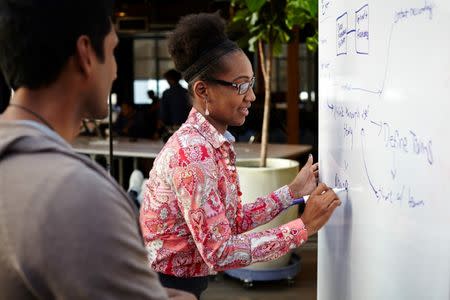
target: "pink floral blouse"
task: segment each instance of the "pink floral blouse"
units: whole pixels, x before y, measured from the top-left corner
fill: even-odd
[[[224,135],[219,133],[202,115],[193,108],[186,122],[168,141],[156,159],[150,174],[140,214],[140,223],[151,268],[158,272],[179,277],[190,277],[211,275],[221,270],[244,267],[252,263],[276,259],[307,241],[307,232],[301,220],[297,219],[280,227],[256,233],[246,233],[250,230],[271,220],[293,202],[288,187],[284,186],[268,195],[257,199],[254,203],[242,205],[240,199],[241,195],[238,176],[235,165],[235,154],[232,143],[234,139],[228,132]]]

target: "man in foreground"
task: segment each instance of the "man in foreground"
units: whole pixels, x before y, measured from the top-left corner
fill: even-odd
[[[116,64],[113,53],[118,41],[110,19],[112,4],[108,1],[70,0],[0,0],[0,67],[8,83],[15,91],[14,96],[0,120],[0,290],[2,299],[196,299],[192,295],[174,290],[164,289],[159,282],[157,275],[147,267],[146,253],[139,229],[136,209],[126,194],[103,169],[88,159],[73,152],[69,143],[77,136],[82,118],[104,118],[107,114],[107,98],[116,75]]]

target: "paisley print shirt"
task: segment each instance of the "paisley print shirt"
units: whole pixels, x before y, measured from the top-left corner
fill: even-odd
[[[155,271],[179,277],[190,277],[211,275],[221,270],[244,267],[252,263],[276,259],[307,241],[307,232],[300,218],[279,227],[256,233],[248,231],[271,220],[293,202],[288,187],[284,186],[268,195],[257,199],[253,203],[242,205],[240,199],[241,195],[238,176],[235,165],[236,156],[233,147],[233,139],[230,133],[220,134],[194,107],[187,120],[168,141],[154,162],[145,191],[145,196],[141,207],[140,222],[150,266]]]

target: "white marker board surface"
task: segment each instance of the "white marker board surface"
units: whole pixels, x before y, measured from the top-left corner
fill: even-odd
[[[342,195],[343,202],[324,229],[319,232],[318,251],[318,300],[417,299],[450,299],[450,0],[348,1],[319,0],[319,147],[320,179],[332,187],[349,187],[348,196]]]

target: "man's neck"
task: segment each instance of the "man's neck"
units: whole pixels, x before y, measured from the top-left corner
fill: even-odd
[[[66,96],[62,97],[62,95],[53,89],[43,89],[36,91],[24,88],[20,88],[15,92],[13,97],[10,102],[12,105],[9,106],[1,117],[4,120],[33,120],[51,128],[63,138],[70,143],[78,133],[80,128],[81,118],[77,117],[77,110],[71,107],[73,102]]]

